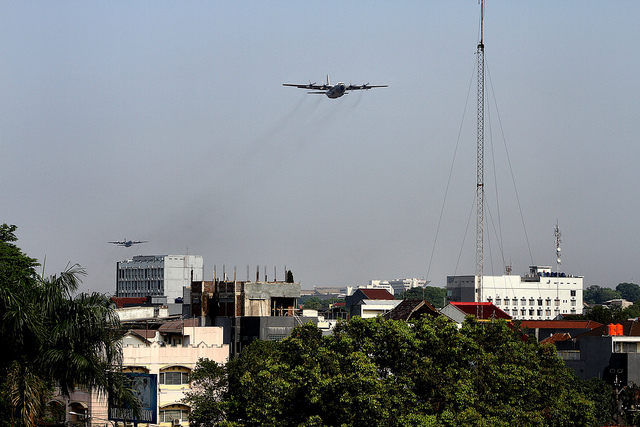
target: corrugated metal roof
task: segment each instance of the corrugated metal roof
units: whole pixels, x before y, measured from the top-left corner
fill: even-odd
[[[163,323],[158,329],[159,332],[168,333],[173,333],[182,332],[186,328],[191,327],[195,327],[199,326],[199,319],[192,318],[192,319],[179,320],[175,321],[171,321]]]

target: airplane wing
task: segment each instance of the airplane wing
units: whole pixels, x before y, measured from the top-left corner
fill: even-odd
[[[334,85],[318,85],[314,83],[313,84],[309,83],[311,84],[283,84],[283,86],[287,86],[305,89],[312,90],[327,90],[331,89]]]
[[[388,87],[388,85],[371,85],[367,84],[357,85],[350,85],[346,87],[346,90],[368,90],[372,88]]]
[[[146,243],[149,241],[133,241],[132,244],[135,244]]]
[[[127,242],[121,241],[110,241],[107,243],[119,245],[123,245]]]

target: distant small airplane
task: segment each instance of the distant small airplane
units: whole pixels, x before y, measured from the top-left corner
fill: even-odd
[[[340,82],[335,85],[331,85],[329,81],[329,77],[327,74],[327,83],[325,84],[319,85],[309,82],[309,84],[284,84],[282,85],[311,90],[307,94],[323,94],[332,99],[339,98],[349,91],[356,90],[368,90],[372,88],[384,87],[388,87],[388,85],[369,85],[369,83],[358,85],[353,85],[351,84],[347,85],[343,82]]]
[[[119,241],[111,241],[107,243],[109,243],[119,245],[117,246],[132,247],[130,246],[137,244],[146,243],[149,241],[134,241],[123,239],[125,240]]]

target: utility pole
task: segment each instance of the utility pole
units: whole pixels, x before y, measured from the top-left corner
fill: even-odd
[[[477,302],[483,302],[483,220],[484,194],[484,54],[483,31],[484,5],[484,0],[480,0],[481,8],[480,37],[480,41],[477,47],[477,196],[477,223],[476,246],[476,266],[477,298]]]

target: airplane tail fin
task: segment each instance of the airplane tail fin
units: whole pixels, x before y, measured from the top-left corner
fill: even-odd
[[[327,73],[327,86],[331,85],[330,84],[329,76]]]

